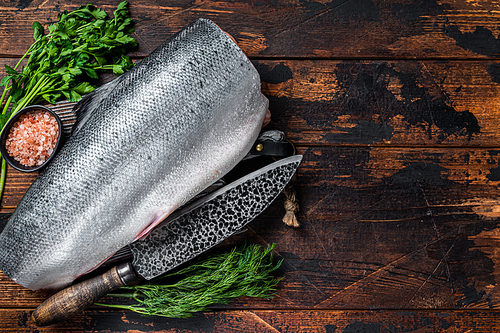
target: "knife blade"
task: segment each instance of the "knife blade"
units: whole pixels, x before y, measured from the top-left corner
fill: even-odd
[[[140,277],[150,280],[190,260],[221,242],[239,231],[270,205],[288,183],[298,167],[302,158],[302,155],[295,155],[275,162],[245,176],[231,183],[173,214],[144,238],[129,245],[130,249],[133,254],[133,260],[119,264],[103,274],[60,291],[43,302],[32,314],[33,322],[40,327],[66,320],[91,305],[111,291],[131,283]]]

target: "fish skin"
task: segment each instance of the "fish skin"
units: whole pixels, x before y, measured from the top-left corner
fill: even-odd
[[[22,199],[0,237],[0,269],[15,282],[33,290],[64,288],[76,278],[94,269],[119,249],[135,240],[177,208],[232,169],[246,154],[257,137],[268,108],[268,100],[261,93],[260,77],[251,63],[238,46],[212,21],[200,19],[174,35],[127,73],[98,89],[77,106],[79,120],[71,136],[51,163],[39,176]]]

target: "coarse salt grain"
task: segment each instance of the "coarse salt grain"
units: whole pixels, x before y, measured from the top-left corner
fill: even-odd
[[[25,166],[38,166],[43,164],[50,156],[54,150],[59,132],[59,128],[55,117],[47,111],[30,111],[20,117],[13,125],[8,135],[5,146],[8,153],[11,156],[21,164]]]

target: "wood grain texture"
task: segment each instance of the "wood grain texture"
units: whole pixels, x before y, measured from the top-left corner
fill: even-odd
[[[136,36],[140,45],[133,55],[145,56],[170,35],[200,17],[212,19],[234,37],[248,55],[252,57],[370,58],[486,58],[499,56],[498,24],[499,14],[497,3],[484,1],[432,1],[414,0],[398,1],[364,0],[300,1],[290,0],[266,1],[205,1],[183,0],[150,2],[145,0],[131,1],[131,13],[136,23]],[[21,56],[32,42],[31,24],[35,20],[45,25],[55,21],[59,11],[75,9],[83,3],[78,1],[44,0],[11,1],[3,0],[0,4],[0,54],[7,56]],[[99,0],[93,3],[110,13],[121,0],[104,1]]]
[[[310,146],[323,145],[337,146],[342,145],[411,146],[498,146],[498,99],[500,86],[497,82],[496,69],[498,65],[494,62],[388,61],[279,61],[259,60],[255,62],[263,81],[263,90],[269,98],[274,122],[278,128],[285,130],[289,138],[297,144]]]
[[[496,281],[500,279],[499,261],[497,254],[500,233],[499,192],[498,186],[500,179],[496,177],[500,154],[489,149],[429,148],[312,147],[298,149],[305,159],[299,170],[296,186],[301,203],[301,229],[287,228],[280,220],[284,213],[281,198],[252,223],[248,233],[237,237],[226,245],[246,240],[262,244],[277,243],[276,254],[285,259],[284,264],[278,273],[283,277],[277,298],[273,300],[247,299],[236,301],[229,307],[278,308],[301,308],[308,306],[317,309],[427,309],[468,308],[495,309],[500,307],[500,292]],[[0,303],[2,307],[36,306],[41,298],[3,278],[5,291]],[[20,291],[22,297],[11,297]]]
[[[274,333],[278,332],[331,333],[383,333],[404,332],[439,333],[456,333],[471,332],[478,333],[495,332],[500,322],[499,314],[494,312],[460,311],[450,313],[441,311],[325,311],[303,310],[294,311],[278,310],[274,311],[252,310],[212,312],[196,314],[193,318],[179,319],[140,316],[134,313],[118,311],[90,311],[64,324],[59,324],[48,327],[36,327],[29,319],[29,311],[23,310],[0,310],[0,316],[3,320],[0,324],[1,332],[14,332],[18,333],[29,332],[51,333],[68,332],[106,332],[110,333],[141,332],[184,332],[208,332],[212,333],[225,332],[245,332]]]
[[[371,61],[253,60],[261,76],[263,84],[263,92],[269,97],[273,123],[275,127],[285,131],[289,139],[299,146],[315,146],[320,145],[337,146],[341,145],[412,146],[443,146],[494,147],[500,145],[499,115],[500,93],[500,65],[493,61]],[[0,67],[14,64],[14,59],[0,59]],[[0,79],[5,75],[0,72]],[[105,80],[113,79],[112,75]]]
[[[264,245],[276,242],[275,255],[284,262],[276,275],[283,278],[273,300],[242,298],[190,319],[145,318],[130,312],[104,310],[95,306],[67,323],[37,329],[28,317],[45,295],[24,289],[0,273],[0,331],[13,332],[365,332],[496,332],[500,324],[500,255],[498,249],[500,245],[500,80],[499,3],[491,1],[344,0],[322,1],[230,1],[129,1],[139,47],[131,53],[137,62],[169,36],[200,16],[212,19],[234,37],[259,71],[272,113],[271,128],[283,130],[304,156],[296,184],[301,207],[298,217],[303,226],[294,230],[281,223],[284,212],[281,197],[249,226],[248,232],[229,240],[220,246],[225,249],[245,241]],[[71,10],[84,3],[76,1],[44,0],[0,0],[0,67],[13,66],[31,43],[31,23],[36,20],[47,26],[63,10]],[[2,226],[37,175],[10,171],[0,209]],[[110,12],[121,0],[91,2]]]

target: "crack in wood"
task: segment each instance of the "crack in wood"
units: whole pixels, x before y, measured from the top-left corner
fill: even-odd
[[[323,15],[344,5],[352,1],[353,0],[347,0],[333,7],[327,9],[317,14],[310,17],[305,20],[294,25],[269,37],[268,39],[276,37],[284,33],[292,30],[319,17],[323,16]]]
[[[326,299],[314,305],[314,308],[324,307],[333,302],[335,298],[344,293],[345,293],[358,286],[373,282],[378,277],[380,273],[386,272],[393,268],[395,268],[395,264],[422,251],[426,250],[426,248],[441,241],[442,240],[456,234],[455,230],[452,230],[440,238],[429,242],[425,244],[419,248],[396,259],[392,261],[359,280],[354,282],[347,286],[342,289]]]
[[[416,290],[412,297],[406,304],[410,305],[420,291],[428,282],[437,270],[442,263],[443,263],[445,259],[449,254],[453,247],[455,246],[457,240],[456,237],[448,250],[441,259],[436,265],[434,269],[423,282],[421,286]],[[445,262],[447,274],[448,274],[447,279],[449,281],[451,277],[448,264],[449,263]],[[458,229],[457,234],[460,232]]]
[[[171,18],[182,14],[198,8],[207,3],[209,1],[203,1],[188,8],[182,9],[174,13],[169,15],[168,14],[160,15],[163,16],[146,25],[140,27],[143,29],[149,27],[154,24],[164,21]]]
[[[422,194],[428,210],[428,213],[431,219],[433,226],[433,228],[435,232],[438,239],[440,238],[440,234],[435,221],[427,196],[421,182],[420,178],[417,182]],[[448,262],[444,261],[446,268],[448,279],[450,279],[451,275],[449,268]],[[441,252],[444,253],[442,245],[441,243],[439,244]],[[403,154],[404,159],[407,161],[405,154]],[[446,257],[445,253],[442,260]],[[447,253],[449,253],[450,248]]]

